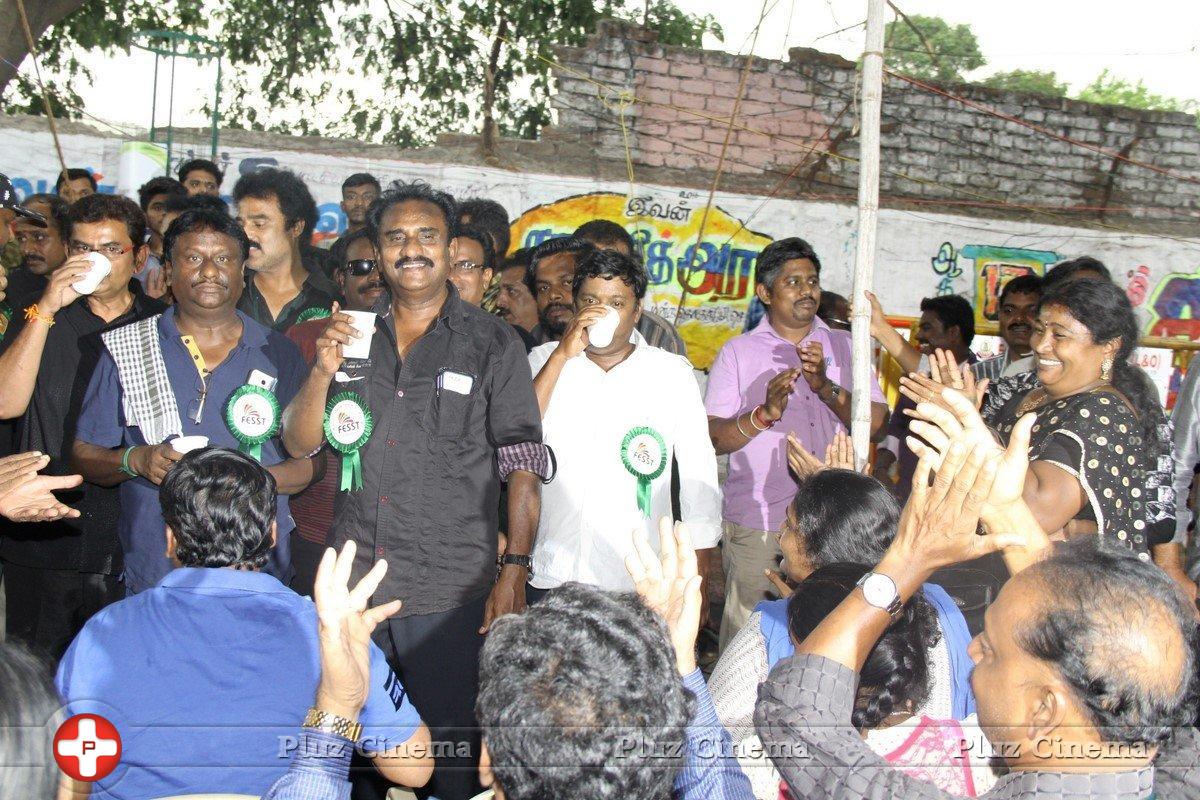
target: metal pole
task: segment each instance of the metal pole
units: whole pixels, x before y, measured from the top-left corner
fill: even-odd
[[[175,82],[176,50],[176,40],[172,37],[171,71],[169,96],[168,117],[167,158],[167,174],[171,174],[172,162],[173,140],[174,129],[173,126],[173,105]]]
[[[150,142],[157,142],[156,121],[157,90],[160,55],[156,52],[154,55],[154,71],[152,95],[152,103],[150,133]],[[169,164],[167,173],[169,175]]]
[[[222,56],[217,56],[217,70],[214,101],[212,112],[211,137],[211,148],[210,159],[215,163],[217,159],[217,153],[219,133],[219,110],[221,86],[222,74]]]
[[[856,246],[852,324],[853,378],[855,390],[852,399],[852,436],[856,463],[860,468],[866,464],[870,446],[871,394],[868,390],[871,379],[870,307],[863,297],[863,292],[873,288],[873,269],[876,253],[880,165],[880,127],[882,96],[885,0],[868,0],[866,39],[863,58],[858,205],[858,232]]]

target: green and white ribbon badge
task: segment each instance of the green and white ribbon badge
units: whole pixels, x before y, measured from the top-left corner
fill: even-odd
[[[330,317],[330,310],[325,308],[317,307],[310,307],[299,314],[296,319],[296,324],[316,319],[321,319]]]
[[[328,402],[324,422],[324,431],[326,439],[332,448],[343,454],[339,491],[357,491],[363,488],[363,476],[360,449],[369,439],[373,430],[373,418],[363,398],[356,393],[347,391],[337,394]]]
[[[638,507],[646,518],[650,518],[651,482],[662,474],[667,462],[667,450],[664,440],[657,431],[649,427],[635,427],[627,433],[622,441],[620,453],[623,465],[637,480],[637,499]]]
[[[261,445],[280,432],[281,410],[279,402],[273,393],[260,386],[246,384],[234,391],[226,405],[225,412],[225,421],[230,431],[239,443],[239,451],[246,453],[255,459],[261,461]]]

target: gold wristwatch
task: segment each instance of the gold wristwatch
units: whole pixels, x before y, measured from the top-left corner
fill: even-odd
[[[328,732],[356,743],[361,738],[362,730],[361,724],[314,707],[309,709],[301,727]]]

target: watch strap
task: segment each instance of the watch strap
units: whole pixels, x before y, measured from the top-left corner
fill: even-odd
[[[881,573],[867,572],[856,583],[856,587],[863,587],[872,577],[877,576],[885,579],[891,584],[893,593],[892,597],[886,606],[874,602],[864,589],[863,596],[867,603],[886,612],[892,617],[896,617],[900,612],[903,606],[898,590],[893,579],[888,576]]]
[[[498,559],[501,566],[508,565],[513,565],[523,567],[528,570],[529,574],[533,576],[533,561],[531,555],[519,555],[506,553]]]
[[[331,713],[312,707],[308,711],[302,724],[302,728],[307,728],[325,731],[349,740],[356,742],[361,738],[362,730],[361,724]]]

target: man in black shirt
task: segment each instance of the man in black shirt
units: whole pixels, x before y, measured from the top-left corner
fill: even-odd
[[[422,183],[387,190],[372,208],[367,223],[376,242],[382,274],[392,293],[380,302],[368,360],[343,361],[342,346],[357,337],[349,315],[335,314],[317,343],[315,364],[304,386],[284,414],[284,442],[291,453],[307,455],[321,446],[327,399],[354,391],[369,410],[375,428],[361,448],[362,489],[339,492],[332,539],[338,547],[351,538],[358,543],[357,571],[365,572],[378,557],[389,560],[390,570],[376,595],[403,600],[401,613],[376,630],[376,640],[393,661],[435,741],[471,744],[471,757],[439,758],[431,791],[444,800],[461,800],[477,793],[478,734],[473,732],[478,656],[486,629],[496,616],[521,610],[540,509],[539,479],[551,478],[549,450],[543,445],[540,418],[523,345],[506,322],[463,301],[447,277],[459,251],[450,234],[456,214],[454,199]],[[508,546],[497,578],[497,515],[501,481],[508,483]]]
[[[302,245],[309,241],[317,220],[317,206],[306,185],[293,172],[277,169],[262,169],[242,176],[234,187],[233,196],[237,206],[237,218],[251,241],[250,257],[247,261],[246,286],[236,308],[260,323],[282,333],[296,323],[324,313],[340,295],[336,286],[320,269],[310,270],[303,264]]]
[[[22,252],[21,266],[9,275],[8,302],[11,308],[20,310],[40,296],[46,287],[47,277],[66,261],[65,245],[69,227],[68,214],[69,204],[57,195],[45,194],[36,194],[28,197],[21,203],[21,207],[41,215],[47,224],[43,225],[30,218],[18,217],[13,224],[13,235]]]
[[[51,457],[48,474],[71,475],[69,459],[80,402],[102,350],[100,332],[160,313],[165,307],[141,294],[139,282],[130,280],[146,263],[145,219],[137,204],[119,195],[95,194],[83,198],[70,207],[68,245],[71,256],[51,277],[41,297],[20,315],[0,363],[0,417],[17,417],[17,450],[43,452]],[[9,525],[0,546],[4,564],[7,632],[57,660],[88,617],[125,594],[117,578],[121,571],[121,553],[116,527],[119,505],[115,489],[86,484],[62,498],[81,512],[79,517],[44,524]],[[112,270],[91,295],[81,297],[72,287],[91,267],[87,256],[94,250],[111,261]]]

